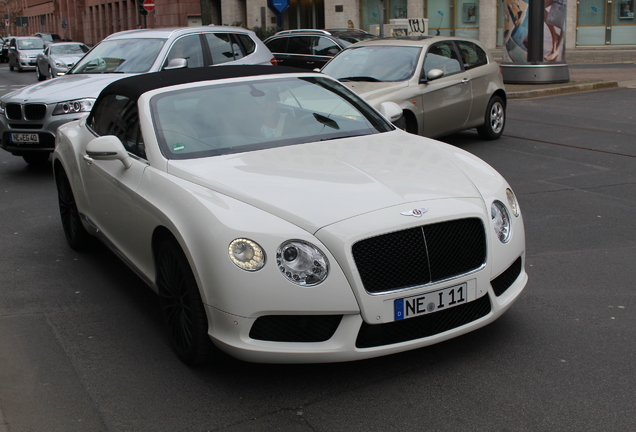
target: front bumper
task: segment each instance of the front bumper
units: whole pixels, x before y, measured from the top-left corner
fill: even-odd
[[[55,138],[58,127],[71,121],[85,117],[89,113],[52,116],[52,112],[56,105],[37,104],[33,103],[27,104],[13,104],[11,113],[5,112],[5,116],[0,116],[0,147],[6,151],[18,156],[35,152],[53,152],[55,145]],[[15,134],[30,135],[38,138],[27,142],[18,140],[20,136]]]
[[[496,320],[508,309],[520,295],[528,280],[523,263],[525,256],[521,255],[502,273],[485,286],[478,286],[476,292],[486,290],[486,294],[461,306],[399,321],[386,322],[378,324],[365,322],[361,314],[334,315],[329,311],[307,317],[307,331],[297,330],[303,323],[302,317],[289,315],[292,319],[269,320],[270,330],[254,332],[259,319],[250,319],[229,314],[208,306],[207,311],[210,324],[209,334],[218,347],[232,356],[246,361],[268,363],[319,363],[353,361],[397,353],[432,345],[471,332]],[[283,328],[286,321],[295,327]],[[296,337],[297,341],[284,341]],[[317,330],[316,327],[322,323],[323,327]],[[474,275],[465,277],[469,281]]]

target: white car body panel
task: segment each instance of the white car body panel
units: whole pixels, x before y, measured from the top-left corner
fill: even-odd
[[[496,199],[505,203],[507,183],[490,165],[460,149],[398,130],[371,135],[190,160],[168,160],[159,152],[147,103],[156,91],[139,98],[140,116],[149,161],[134,158],[129,169],[119,160],[85,160],[86,144],[95,136],[84,127],[85,119],[60,126],[54,159],[67,173],[86,227],[99,230],[110,246],[157,291],[152,242],[158,227],[175,235],[191,266],[205,304],[211,338],[219,347],[236,357],[250,361],[285,363],[346,361],[378,356],[429,345],[461,335],[494,321],[509,308],[528,282],[524,268],[514,283],[498,298],[489,283],[520,257],[525,260],[525,236],[522,216],[512,218],[514,236],[505,245],[496,239],[490,220],[490,203]],[[435,283],[371,295],[365,290],[352,255],[352,245],[360,240],[388,232],[461,218],[479,218],[486,232],[486,264],[472,272]],[[370,348],[355,348],[356,335],[362,322],[376,324],[393,322],[392,308],[393,300],[467,283],[469,300],[490,296],[491,312],[476,321],[426,338]],[[287,343],[250,339],[250,327],[259,316],[282,315],[344,315],[335,335],[323,343]],[[316,287],[300,287],[282,277],[273,256],[281,242],[288,239],[306,240],[323,250],[331,266],[328,278]],[[241,271],[228,257],[227,246],[236,238],[254,239],[266,252],[268,265],[256,272]],[[427,210],[420,218],[402,214],[422,207]]]

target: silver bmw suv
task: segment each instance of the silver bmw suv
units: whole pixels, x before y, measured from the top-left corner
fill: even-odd
[[[22,88],[0,98],[0,146],[14,155],[22,156],[28,164],[45,164],[54,148],[57,128],[65,123],[85,117],[90,111],[96,98],[104,87],[112,82],[127,76],[167,69],[205,67],[227,63],[240,64],[258,64],[275,65],[276,61],[271,53],[252,31],[243,28],[226,26],[206,26],[200,27],[132,30],[116,33],[104,39],[83,57],[66,75]]]

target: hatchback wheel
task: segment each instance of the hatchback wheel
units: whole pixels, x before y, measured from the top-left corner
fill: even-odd
[[[48,69],[48,77],[51,79],[55,78],[54,77],[51,66],[49,64]]]
[[[173,349],[181,361],[189,365],[201,364],[209,359],[214,347],[208,335],[208,323],[202,300],[192,271],[185,255],[177,241],[172,238],[168,238],[160,244],[157,254],[157,284],[163,318],[166,325]]]
[[[476,129],[482,139],[491,140],[498,139],[502,134],[505,127],[505,104],[500,96],[493,96],[489,102],[485,115],[484,124]]]
[[[86,247],[89,241],[90,236],[82,224],[70,183],[64,170],[60,166],[56,170],[55,177],[58,194],[58,202],[64,233],[68,243],[74,250],[80,250]]]
[[[43,81],[47,78],[45,76],[40,73],[40,71],[39,66],[36,66],[36,77],[38,81]]]

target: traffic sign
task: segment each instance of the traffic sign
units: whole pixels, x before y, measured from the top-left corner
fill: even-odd
[[[147,11],[151,11],[155,9],[155,1],[153,0],[144,0],[143,3],[143,8]]]

